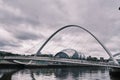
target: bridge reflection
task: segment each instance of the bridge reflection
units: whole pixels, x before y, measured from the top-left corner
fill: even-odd
[[[0,80],[12,80],[12,75],[13,75],[20,70],[13,70],[11,71],[7,70],[9,71],[4,73],[4,70],[3,73],[0,72],[2,74],[0,78]],[[6,71],[6,70],[5,69],[5,71]]]

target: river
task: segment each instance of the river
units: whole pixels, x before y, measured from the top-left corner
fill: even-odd
[[[118,79],[110,78],[109,71],[108,69],[98,68],[85,68],[81,67],[83,68],[46,68],[32,69],[28,68],[30,69],[0,69],[0,80],[116,80]]]

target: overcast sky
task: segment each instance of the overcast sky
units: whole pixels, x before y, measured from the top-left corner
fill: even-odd
[[[88,29],[90,31],[97,37],[98,37],[101,42],[114,54],[115,53],[120,52],[120,12],[118,9],[120,5],[120,0],[0,0],[0,50],[8,51],[23,54],[25,51],[27,55],[28,54],[35,53],[38,49],[49,36],[58,29],[66,25],[73,24],[79,25],[83,27]],[[55,53],[65,48],[73,48],[81,52],[86,54],[90,54],[100,56],[103,52],[102,56],[106,55],[105,51],[101,48],[101,47],[90,35],[83,31],[79,29],[74,28],[70,28],[63,31],[58,34],[53,38],[43,50],[42,52],[45,53]]]

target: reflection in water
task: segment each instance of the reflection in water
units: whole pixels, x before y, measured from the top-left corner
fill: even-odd
[[[30,71],[30,74],[32,75],[30,75],[32,79],[32,80],[36,80],[34,77],[34,75],[32,71]]]
[[[8,72],[3,74],[0,78],[0,80],[11,80],[13,74],[17,72],[17,70],[13,70],[15,71]]]
[[[56,69],[50,68],[44,68],[40,69],[32,69],[16,70],[0,70],[0,80],[116,80],[120,80],[120,79],[116,79],[112,78],[110,79],[109,72],[107,69],[103,69],[87,68],[54,68]]]

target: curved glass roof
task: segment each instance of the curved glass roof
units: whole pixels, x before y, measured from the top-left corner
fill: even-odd
[[[81,53],[78,53],[76,50],[73,49],[65,49],[61,51],[56,54],[55,57],[62,57],[62,58],[65,58],[65,56],[66,56],[66,58],[85,58],[85,55]],[[67,56],[66,55],[67,55]]]

